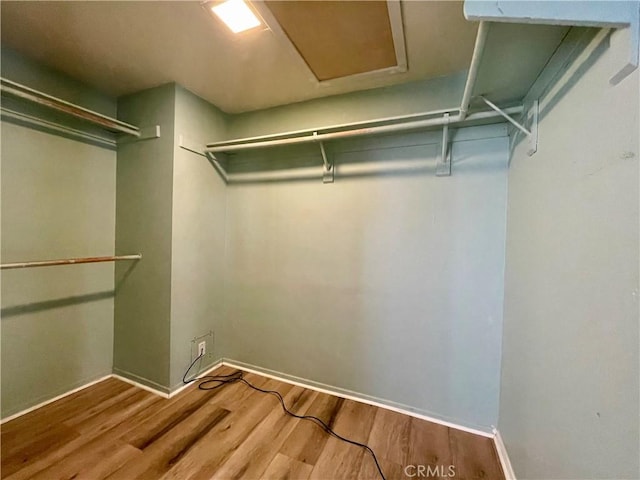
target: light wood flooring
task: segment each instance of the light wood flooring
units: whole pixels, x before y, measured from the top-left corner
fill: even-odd
[[[165,399],[116,379],[111,378],[6,423],[1,428],[1,477],[8,480],[31,479],[101,480],[168,479],[379,479],[372,457],[363,449],[332,438],[315,424],[285,415],[275,397],[255,391],[240,382],[212,391],[200,391],[195,384],[171,399]],[[244,377],[256,386],[279,391],[292,412],[319,416],[341,435],[370,446],[377,454],[387,479],[409,479],[404,470],[410,465],[444,466],[445,476],[449,465],[455,466],[455,479],[504,479],[492,440],[383,409],[321,393],[249,373]],[[231,374],[235,369],[221,367],[214,373]],[[418,470],[410,468],[406,473],[416,474]]]

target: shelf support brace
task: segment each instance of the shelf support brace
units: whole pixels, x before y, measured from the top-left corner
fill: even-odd
[[[529,127],[529,129],[515,120],[509,115],[492,102],[483,96],[479,96],[488,106],[498,113],[525,135],[529,146],[527,153],[531,157],[537,150],[537,142],[538,130],[537,126],[538,120],[538,100],[535,100],[526,113],[526,122]]]
[[[531,132],[511,117],[496,105],[487,99],[483,96],[480,96],[481,99],[491,108],[498,113],[527,136],[531,135]]]
[[[333,164],[329,162],[324,145],[323,141],[318,141],[319,146],[323,161],[323,183],[334,183],[334,173]],[[313,131],[313,136],[317,137],[318,133]]]
[[[205,150],[204,155],[209,161],[216,170],[226,185],[229,183],[229,179],[228,175],[218,159],[213,152],[209,152]],[[225,155],[221,152],[219,152],[218,155]]]
[[[450,153],[448,149],[449,138],[449,134],[448,130],[449,126],[449,113],[444,113],[444,121],[442,135],[442,150],[441,155],[436,164],[436,176],[451,176],[451,162]]]

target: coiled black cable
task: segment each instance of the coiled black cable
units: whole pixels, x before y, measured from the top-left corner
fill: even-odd
[[[198,385],[199,390],[213,390],[222,387],[223,385],[240,382],[257,391],[273,395],[277,397],[285,413],[295,418],[312,421],[321,427],[329,434],[347,443],[363,448],[371,454],[382,480],[386,479],[374,451],[368,445],[345,438],[334,431],[320,418],[310,415],[299,415],[292,412],[285,405],[284,399],[280,393],[274,390],[266,390],[255,386],[243,378],[243,372],[239,370],[231,374],[225,375],[207,375],[189,380],[185,379],[197,361],[201,359],[204,355],[200,354],[190,365],[183,376],[183,383],[187,384],[198,381],[202,381]]]

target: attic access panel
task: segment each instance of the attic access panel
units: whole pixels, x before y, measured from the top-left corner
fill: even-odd
[[[383,72],[389,73],[406,71],[406,56],[400,2],[375,0],[371,1],[293,1],[268,0],[264,3],[268,9],[267,16],[272,16],[286,38],[297,52],[319,82],[324,82],[351,76]],[[275,31],[273,22],[268,22]]]

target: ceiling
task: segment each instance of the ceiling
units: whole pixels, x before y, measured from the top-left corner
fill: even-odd
[[[323,84],[310,77],[308,69],[288,43],[269,29],[250,32],[235,36],[197,2],[130,1],[124,2],[59,2],[1,1],[1,42],[29,57],[87,83],[112,96],[118,96],[175,81],[229,113],[249,111],[337,94],[447,75],[467,69],[472,55],[477,25],[464,19],[461,1],[405,1],[401,3],[408,65],[406,72],[361,78],[345,78]],[[483,69],[484,90],[492,90],[500,82],[509,84],[508,97],[521,98],[555,49],[566,32],[566,27],[496,25],[492,27],[493,44],[486,47],[491,59],[510,58],[512,63]]]

